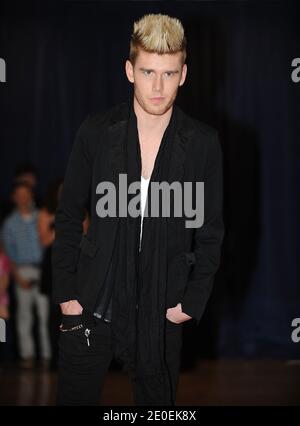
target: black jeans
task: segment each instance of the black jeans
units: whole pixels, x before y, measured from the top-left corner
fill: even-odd
[[[62,320],[63,328],[68,329],[83,322],[83,327],[70,331],[60,332],[59,343],[58,376],[57,405],[98,405],[101,400],[101,394],[104,381],[107,372],[114,355],[111,346],[111,324],[95,318],[91,319],[88,323],[82,320],[82,315],[63,315]],[[183,324],[176,324],[166,319],[166,361],[172,385],[173,400],[175,401],[178,383],[180,367],[182,339],[182,328]],[[135,385],[132,382],[135,405],[147,405],[147,401],[141,402],[139,397],[136,393]],[[86,337],[85,332],[88,327],[90,334]]]

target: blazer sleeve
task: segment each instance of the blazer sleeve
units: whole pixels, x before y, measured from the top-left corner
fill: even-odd
[[[76,286],[76,274],[81,242],[83,231],[83,222],[85,215],[85,209],[89,196],[91,184],[93,151],[92,140],[90,133],[89,116],[81,125],[77,132],[68,163],[58,204],[55,216],[55,239],[52,248],[52,299],[54,303],[61,303],[70,300],[77,299]]]
[[[223,210],[223,157],[218,135],[216,130],[208,140],[207,156],[204,174],[204,221],[202,225],[194,230],[194,245],[195,263],[189,275],[182,302],[182,311],[195,319],[198,325],[203,314],[213,286],[214,276],[220,264],[221,248],[224,235]]]

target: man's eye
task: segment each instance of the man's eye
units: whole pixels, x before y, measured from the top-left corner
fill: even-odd
[[[173,75],[173,72],[166,72],[167,76],[169,77]]]
[[[150,75],[152,71],[144,70],[144,74],[148,76]]]

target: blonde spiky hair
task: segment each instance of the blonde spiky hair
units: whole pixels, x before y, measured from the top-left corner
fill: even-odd
[[[184,64],[186,59],[186,40],[183,27],[179,19],[171,17],[167,15],[157,14],[147,14],[136,22],[134,22],[133,34],[131,36],[129,58],[132,64],[134,65],[138,52],[139,48],[151,53],[156,53],[161,54],[182,52],[182,64]]]

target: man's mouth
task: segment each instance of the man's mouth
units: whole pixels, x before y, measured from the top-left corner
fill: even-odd
[[[159,102],[163,101],[165,98],[163,97],[154,97],[149,99],[151,100],[151,101],[156,103]]]

